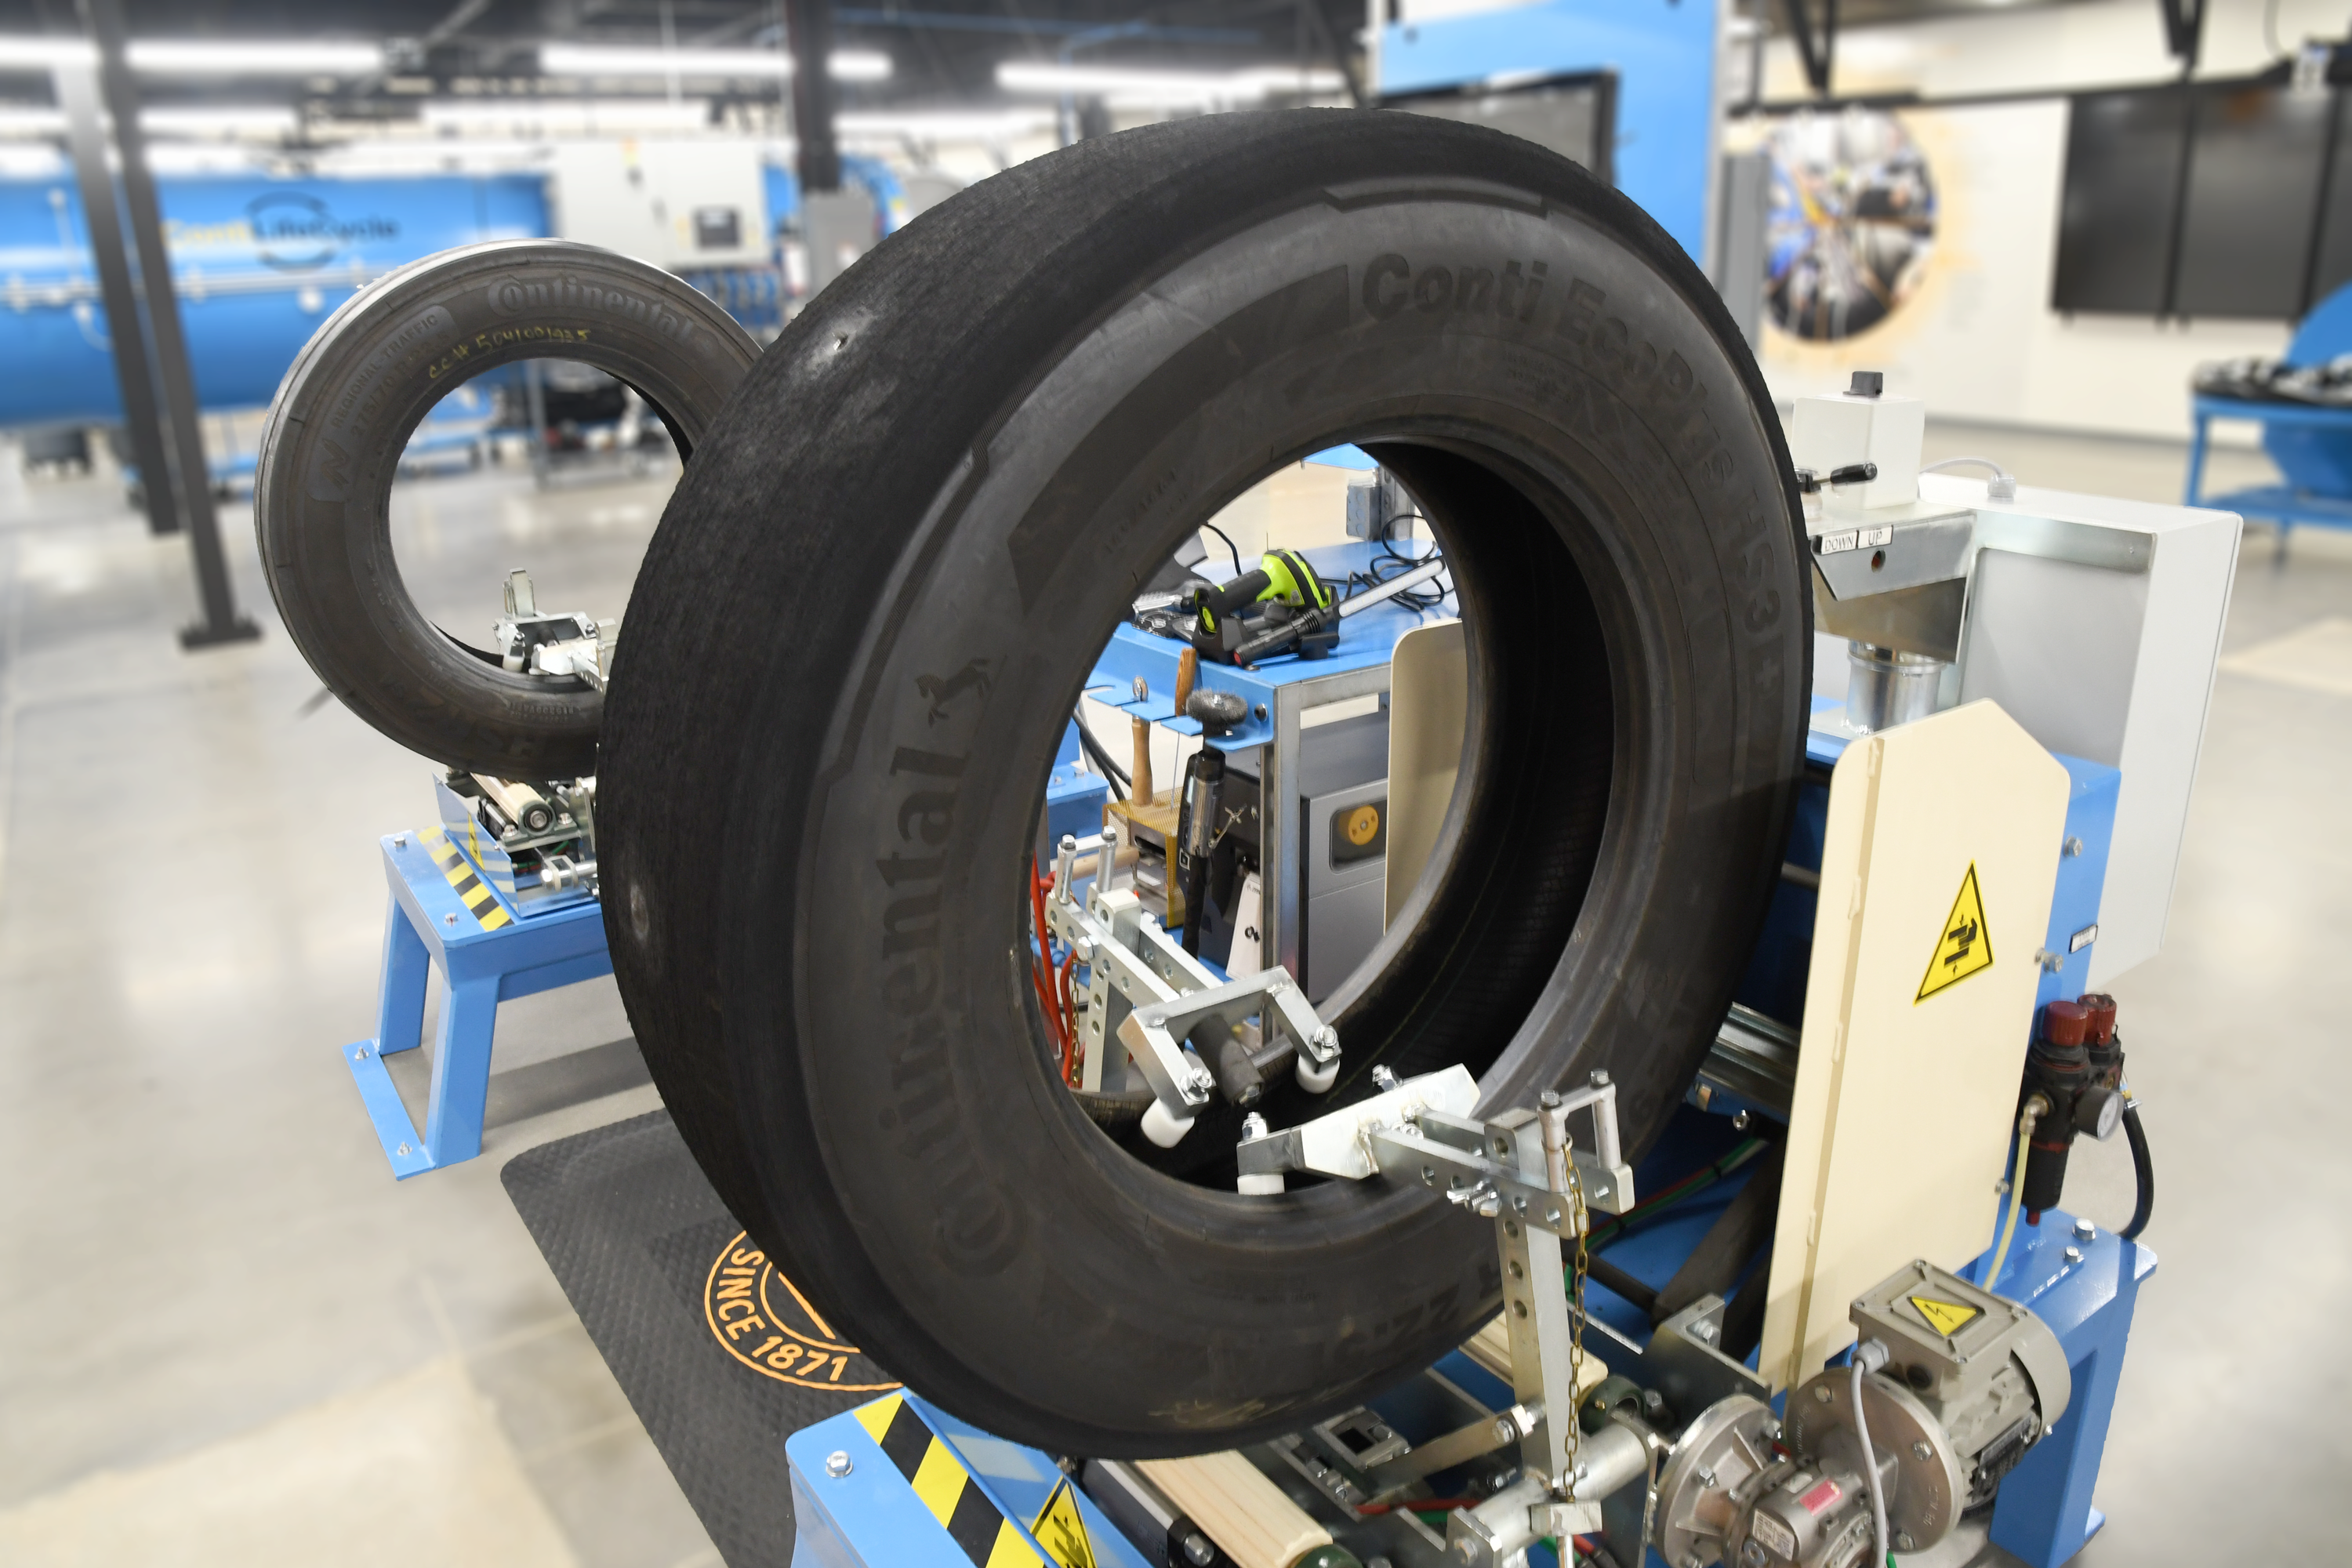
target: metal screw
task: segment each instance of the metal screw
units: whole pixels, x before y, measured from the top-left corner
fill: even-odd
[[[1193,1531],[1185,1537],[1181,1544],[1183,1552],[1187,1559],[1198,1568],[1204,1568],[1214,1559],[1215,1548],[1201,1531]]]
[[[1383,1091],[1391,1090],[1399,1087],[1400,1080],[1393,1070],[1383,1065],[1375,1065],[1372,1069],[1372,1077],[1377,1088]]]
[[[1561,1103],[1561,1098],[1556,1090],[1548,1089],[1541,1092],[1538,1098],[1539,1107],[1548,1110],[1556,1108]]]
[[[1717,1476],[1710,1468],[1702,1467],[1696,1471],[1696,1478],[1703,1489],[1713,1489],[1717,1484]]]
[[[407,845],[407,836],[404,834],[394,835],[394,842],[395,848],[405,848]]]
[[[412,1152],[411,1147],[408,1143],[404,1142],[397,1146],[395,1152],[401,1156],[408,1156]]]
[[[2074,1235],[2082,1241],[2087,1242],[2095,1239],[2097,1233],[2095,1225],[2087,1219],[2078,1218],[2075,1222],[2073,1228]]]
[[[1255,705],[1254,711],[1255,719],[1261,721],[1265,721],[1268,716],[1267,705],[1260,703]]]
[[[2074,1264],[2082,1261],[2084,1255],[2079,1247],[2070,1245],[2064,1248],[2063,1254],[2066,1263]]]
[[[1496,1420],[1492,1429],[1498,1442],[1507,1443],[1517,1440],[1518,1435],[1515,1423],[1507,1416]]]
[[[836,1450],[830,1454],[825,1460],[825,1470],[828,1475],[836,1479],[845,1477],[852,1473],[853,1466],[850,1456],[845,1451]]]
[[[456,926],[457,919],[457,915],[453,912],[444,915],[445,924],[452,927]]]
[[[1132,679],[1131,688],[1133,700],[1139,701],[1147,700],[1150,691],[1145,677],[1138,676]]]
[[[1258,1112],[1253,1111],[1245,1115],[1242,1123],[1242,1133],[1244,1141],[1260,1139],[1267,1136],[1268,1125],[1264,1116]]]
[[[1833,1396],[1827,1384],[1814,1385],[1813,1396],[1817,1404],[1828,1405]]]
[[[1897,1531],[1895,1544],[1899,1551],[1909,1552],[1915,1550],[1916,1543],[1911,1534],[1907,1531]]]
[[[2063,854],[2067,857],[2080,857],[2084,851],[2084,845],[2083,839],[2074,836],[2069,836],[2063,841]]]
[[[352,1057],[353,1060],[362,1060],[365,1058],[366,1053],[364,1046],[353,1048]]]
[[[1924,1462],[1929,1460],[1933,1455],[1933,1450],[1929,1444],[1924,1440],[1914,1441],[1911,1451],[1915,1458]]]
[[[1590,1081],[1593,1088],[1604,1088],[1609,1086],[1612,1080],[1608,1072],[1604,1070],[1595,1070],[1591,1073]]]
[[[1734,1131],[1743,1131],[1751,1124],[1752,1117],[1748,1110],[1741,1110],[1733,1116],[1731,1122]]]

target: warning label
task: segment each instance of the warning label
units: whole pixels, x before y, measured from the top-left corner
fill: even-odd
[[[1064,1479],[1055,1489],[1032,1525],[1031,1532],[1058,1568],[1096,1568],[1097,1561],[1086,1526],[1069,1480]]]
[[[1949,1302],[1916,1295],[1906,1298],[1910,1303],[1937,1332],[1948,1338],[1980,1314],[1980,1310],[1971,1305]]]
[[[1944,923],[1915,1002],[1915,1005],[1952,984],[1993,965],[1994,956],[1974,862],[1969,864],[1949,914]]]

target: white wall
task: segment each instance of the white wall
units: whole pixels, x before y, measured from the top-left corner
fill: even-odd
[[[2067,320],[2048,308],[2065,142],[2066,103],[2057,98],[2019,104],[1902,112],[1900,119],[1927,152],[1940,194],[1937,252],[1919,295],[1876,329],[1836,346],[1813,345],[1768,328],[1760,359],[1779,397],[1843,384],[1851,368],[1885,369],[1890,385],[1923,398],[1936,415],[2045,427],[2176,438],[2188,436],[2189,379],[2200,362],[2283,351],[2289,323],[2218,321],[2159,323],[2147,318],[2081,315]],[[2115,0],[1855,31],[1840,40],[1834,86],[1842,94],[1913,89],[1927,97],[2149,83],[2171,77],[2157,7],[2144,0]],[[2209,20],[2199,75],[2248,75],[2267,64],[2261,0],[2220,0]],[[2344,6],[2281,0],[2275,32],[2288,47],[2307,34],[2345,33]],[[1776,39],[1765,51],[1765,98],[1790,100],[1806,92],[1793,45]],[[1763,126],[1733,122],[1727,145],[1752,144]]]
[[[1990,422],[2168,438],[2188,435],[2189,377],[2201,361],[2282,352],[2291,330],[2287,322],[2200,321],[2184,325],[2137,318],[2059,314],[2048,309],[2064,151],[2066,102],[2053,99],[1983,108],[1904,111],[1902,121],[1927,150],[1940,198],[1937,252],[1918,295],[1878,328],[1835,346],[1811,344],[1768,328],[1760,357],[1778,397],[1843,385],[1854,367],[1885,370],[1891,385],[1925,399],[1935,415]],[[2103,0],[1846,31],[1837,44],[1835,86],[1842,94],[1911,90],[1930,97],[2148,84],[2173,78],[2157,5],[2147,0]],[[2273,58],[2263,38],[2264,0],[2213,0],[2199,75],[2241,76],[2259,70]],[[2278,0],[2274,32],[2288,48],[2306,36],[2346,34],[2345,0]],[[1764,48],[1765,100],[1794,100],[1807,94],[1793,43],[1776,38]],[[1510,7],[1510,0],[1402,0],[1408,21]],[[1752,146],[1769,122],[1731,121],[1726,147]],[[1744,59],[1726,74],[1744,83]]]

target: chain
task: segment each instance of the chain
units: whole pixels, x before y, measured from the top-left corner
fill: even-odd
[[[1588,1257],[1585,1242],[1589,1227],[1589,1213],[1579,1172],[1571,1160],[1568,1169],[1570,1212],[1575,1235],[1572,1285],[1570,1289],[1571,1331],[1570,1363],[1571,1408],[1568,1414],[1567,1453],[1565,1486],[1568,1501],[1576,1501],[1576,1482],[1581,1435],[1580,1405],[1582,1375],[1585,1291]]]

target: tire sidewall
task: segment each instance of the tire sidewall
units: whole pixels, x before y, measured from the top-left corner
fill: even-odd
[[[1569,547],[1600,594],[1638,664],[1609,672],[1643,776],[1621,779],[1599,876],[1614,900],[1582,921],[1557,979],[1486,1081],[1497,1107],[1549,1084],[1561,1063],[1619,1060],[1643,1030],[1672,1040],[1685,1079],[1693,1028],[1720,1017],[1722,977],[1688,980],[1691,955],[1752,934],[1752,916],[1720,896],[1724,852],[1776,811],[1801,739],[1809,616],[1779,433],[1759,417],[1752,372],[1654,238],[1603,221],[1615,197],[1568,202],[1504,186],[1424,180],[1317,191],[1159,275],[1089,279],[1108,313],[1003,406],[907,542],[909,567],[872,626],[822,753],[816,805],[790,852],[742,866],[726,902],[760,1005],[730,1016],[739,1060],[759,1061],[761,1017],[785,1017],[809,1049],[746,1078],[748,1097],[805,1096],[838,1204],[881,1285],[909,1299],[951,1277],[966,1305],[955,1324],[929,1323],[939,1359],[901,1373],[939,1384],[1021,1385],[1045,1343],[1062,1363],[1042,1424],[1097,1432],[1099,1451],[1164,1451],[1187,1430],[1270,1430],[1362,1394],[1365,1373],[1458,1341],[1492,1310],[1498,1285],[1491,1237],[1437,1203],[1339,1183],[1268,1203],[1160,1178],[1114,1148],[1051,1080],[1014,958],[1020,876],[1052,740],[1101,638],[1147,567],[1209,510],[1282,462],[1350,436],[1506,440],[1505,459],[1534,468],[1570,447],[1587,458],[1547,475],[1590,514]],[[1226,1304],[1140,1341],[1103,1319],[1139,1249],[1176,1287]],[[1187,413],[1155,440],[1108,450],[1098,427],[1171,363],[1196,367],[1168,388]],[[1209,1383],[1257,1389],[1247,1409],[1192,1395]],[[1331,410],[1380,404],[1372,431],[1334,426]],[[1140,1389],[1154,1413],[1150,1432],[1121,1426]],[[1289,344],[1275,353],[1223,325],[1241,321]],[[1267,1300],[1280,1300],[1296,1332],[1265,1333]],[[751,954],[788,952],[793,962],[758,973]],[[1647,1133],[1668,1104],[1630,1108]],[[1466,278],[1491,275],[1483,310]]]
[[[273,598],[293,638],[327,687],[374,727],[403,745],[446,763],[514,778],[562,778],[593,772],[603,697],[584,684],[510,674],[453,642],[417,610],[394,558],[388,497],[407,440],[433,406],[456,385],[499,366],[535,357],[572,359],[607,372],[641,392],[688,449],[710,428],[758,353],[757,344],[718,306],[667,273],[597,247],[556,241],[500,241],[444,252],[396,272],[339,308],[297,359],[275,401],[256,464],[257,538]]]

